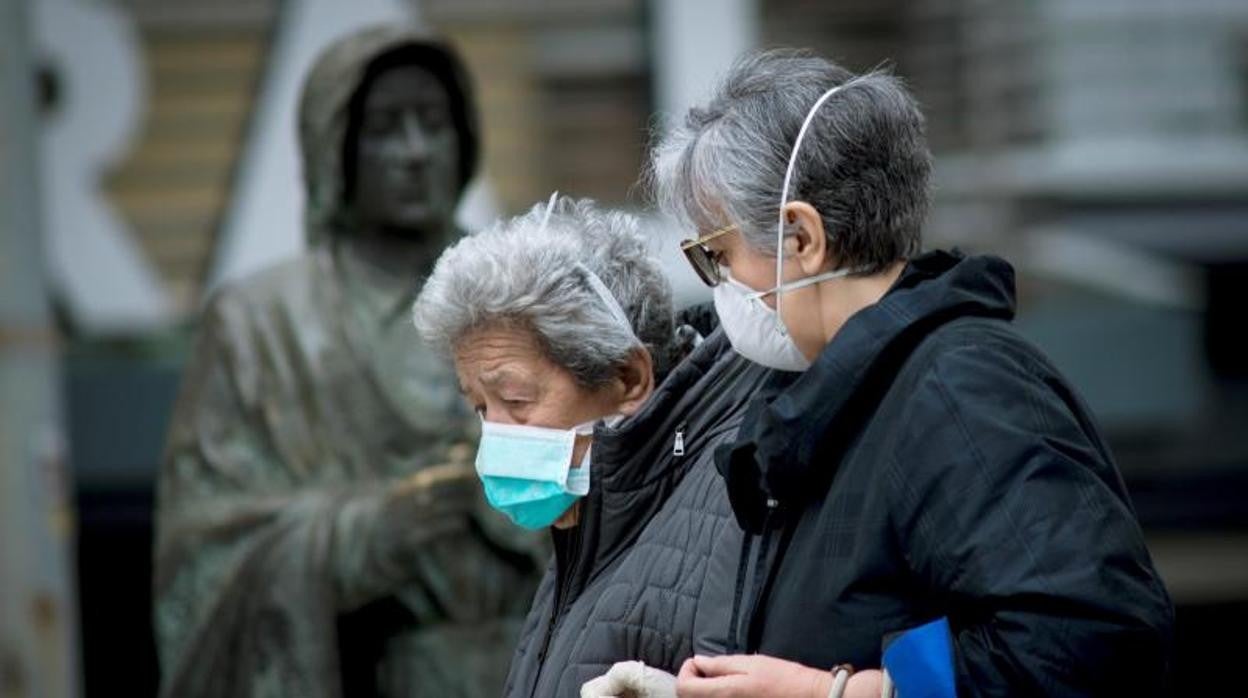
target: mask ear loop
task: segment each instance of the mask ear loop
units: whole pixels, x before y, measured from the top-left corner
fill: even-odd
[[[544,232],[547,227],[549,221],[555,204],[556,203],[559,193],[557,190],[552,192],[538,231],[539,233]]]
[[[583,263],[577,262],[576,267],[582,271],[590,287],[603,302],[612,316],[622,327],[628,331],[638,345],[642,344],[634,332],[625,312],[608,288],[598,275]],[[558,196],[557,190],[551,194],[544,216],[540,224],[539,232],[545,232]],[[572,430],[579,435],[593,435],[596,424],[598,420],[575,426]],[[587,466],[591,455],[588,449],[583,460]],[[587,477],[584,486],[588,487]]]
[[[583,263],[578,262],[576,266],[584,275],[588,284],[597,296],[601,299],[611,315],[622,328],[628,331],[638,345],[642,344],[636,337],[630,322],[622,307],[599,276]],[[558,190],[551,194],[543,219],[540,224],[539,233],[546,229],[558,196]]]
[[[827,90],[818,98],[806,115],[795,141],[786,169],[778,214],[777,240],[776,289],[782,285],[783,267],[783,243],[785,224],[785,207],[788,202],[788,196],[797,157],[803,139],[819,108],[829,99],[839,91],[856,83],[860,78],[856,77],[848,81]],[[782,293],[776,293],[776,312],[779,317],[781,299]]]
[[[602,301],[615,321],[624,329],[633,334],[632,327],[623,309],[599,276],[583,263],[577,263],[577,268],[581,270],[591,288]]]

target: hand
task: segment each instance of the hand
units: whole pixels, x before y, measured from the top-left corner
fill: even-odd
[[[794,662],[761,655],[734,655],[718,657],[695,657],[686,661],[680,671],[677,682],[677,695],[682,698],[826,698],[831,690],[833,679],[830,671],[810,668]],[[882,673],[876,669],[854,673],[845,690],[845,698],[879,698],[881,687]]]
[[[479,482],[473,467],[459,464],[441,464],[424,468],[402,479],[389,484],[379,503],[379,510],[374,513],[378,523],[374,548],[384,555],[385,564],[397,569],[412,566],[412,557],[426,550],[431,541],[468,530],[471,517],[481,499]]]
[[[731,655],[716,657],[695,656],[683,664],[678,677],[677,693],[680,698],[826,698],[833,682],[830,672],[813,669],[794,662],[761,655]]]
[[[584,684],[581,689],[581,698],[676,698],[676,677],[637,661],[618,662],[605,674]]]

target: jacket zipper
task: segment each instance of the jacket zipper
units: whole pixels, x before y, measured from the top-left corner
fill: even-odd
[[[766,508],[760,533],[760,539],[753,567],[752,593],[749,602],[749,610],[743,619],[743,627],[733,629],[738,635],[737,647],[738,651],[752,653],[756,651],[752,646],[752,632],[756,617],[759,611],[766,582],[768,553],[772,540],[772,519],[779,504],[778,500],[769,496],[766,500]]]
[[[552,614],[544,635],[541,648],[538,654],[536,667],[529,696],[535,696],[540,682],[551,643],[566,610],[568,589],[583,557],[581,549],[584,537],[582,526],[575,528],[575,538],[571,545],[567,546],[572,552],[567,553],[571,558],[563,572],[557,577],[554,602],[552,606]],[[557,548],[556,553],[556,569],[560,568]],[[588,503],[587,499],[581,501]]]
[[[739,555],[733,603],[728,630],[729,641],[728,654],[739,654],[743,652],[742,633],[740,628],[741,612],[744,601],[744,594],[749,568],[749,560],[753,552],[754,534],[747,532],[743,535],[741,549]]]

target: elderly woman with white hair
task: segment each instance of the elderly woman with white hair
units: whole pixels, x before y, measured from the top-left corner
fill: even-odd
[[[622,660],[637,660],[585,690],[614,695],[610,682],[628,678],[639,684],[658,679],[672,696],[675,672],[694,652],[716,654],[725,650],[740,537],[710,453],[733,437],[745,402],[773,373],[736,355],[722,333],[713,334],[684,357],[677,346],[669,284],[629,214],[601,210],[589,201],[552,198],[552,203],[464,238],[441,256],[415,304],[414,319],[424,339],[453,358],[464,398],[481,417],[481,438],[476,463],[489,503],[526,529],[550,529],[555,555],[525,623],[507,680],[505,696],[577,696],[584,684]]]

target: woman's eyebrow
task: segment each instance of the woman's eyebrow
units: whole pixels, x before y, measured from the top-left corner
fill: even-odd
[[[484,372],[479,375],[479,381],[484,385],[492,388],[509,387],[533,387],[533,381],[526,373],[507,368],[502,368]]]

